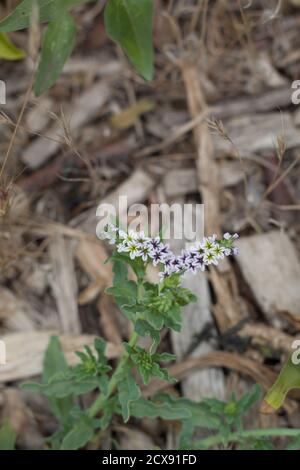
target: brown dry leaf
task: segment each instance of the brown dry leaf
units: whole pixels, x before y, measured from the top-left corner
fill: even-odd
[[[90,284],[82,291],[81,292],[78,297],[78,304],[81,305],[86,305],[94,301],[104,289],[105,287],[105,283],[103,279],[99,278],[94,282]]]
[[[111,117],[109,122],[112,127],[116,129],[127,129],[133,126],[136,122],[139,117],[144,114],[151,111],[155,108],[155,103],[149,100],[143,99],[125,109]]]
[[[111,263],[105,263],[108,257],[108,253],[101,242],[97,242],[93,243],[88,241],[81,241],[78,246],[75,253],[76,257],[80,264],[83,270],[96,282],[101,286],[101,282],[103,279],[103,287],[111,285],[113,277],[112,272]]]

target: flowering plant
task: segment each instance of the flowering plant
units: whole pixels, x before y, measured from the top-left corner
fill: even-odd
[[[116,248],[111,257],[114,275],[113,286],[107,289],[107,293],[113,296],[120,309],[132,323],[133,331],[131,338],[124,346],[124,352],[113,372],[105,354],[106,344],[102,339],[95,339],[94,348],[85,347],[85,352],[78,352],[80,363],[74,367],[68,367],[56,337],[52,338],[45,356],[43,379],[42,383],[27,383],[22,386],[28,390],[41,392],[49,398],[53,411],[59,422],[59,430],[47,441],[53,449],[75,449],[83,447],[90,441],[100,439],[102,431],[110,425],[115,415],[121,415],[125,423],[132,417],[141,418],[146,416],[180,420],[184,422],[181,438],[181,443],[185,442],[185,434],[198,425],[214,428],[218,428],[218,421],[208,409],[183,398],[174,399],[164,394],[156,395],[150,399],[143,397],[141,387],[147,385],[153,377],[169,381],[174,381],[164,364],[174,359],[173,355],[166,352],[157,352],[160,341],[160,331],[165,328],[181,331],[181,308],[197,299],[189,289],[181,287],[181,277],[190,272],[204,271],[207,266],[216,265],[225,257],[237,253],[234,242],[238,236],[227,233],[220,240],[214,235],[203,240],[176,256],[160,237],[149,238],[142,232],[125,232],[113,224],[108,224],[103,235]],[[90,406],[84,410],[78,407],[76,397],[96,390],[98,395]],[[150,283],[145,278],[147,267],[150,263],[160,268],[160,280],[156,283]],[[151,340],[148,350],[138,345],[139,338],[149,336]],[[129,265],[135,274],[136,280],[128,279],[128,269]],[[134,369],[138,372],[141,380],[135,380]]]

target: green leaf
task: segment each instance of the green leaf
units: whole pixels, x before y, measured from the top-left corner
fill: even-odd
[[[0,431],[0,450],[14,450],[15,448],[16,435],[15,433],[8,422],[6,422],[1,426]]]
[[[76,450],[81,448],[85,446],[93,437],[94,431],[92,424],[82,420],[75,424],[73,428],[64,438],[62,442],[60,450]]]
[[[159,354],[155,354],[155,360],[164,362],[168,362],[176,360],[176,355],[168,353],[163,353]]]
[[[54,375],[58,372],[63,372],[67,370],[68,366],[64,355],[61,349],[61,345],[57,336],[51,336],[47,349],[45,353],[43,364],[43,382],[45,383],[49,382]]]
[[[164,317],[161,313],[154,311],[150,309],[147,309],[145,312],[145,320],[150,324],[152,328],[158,331],[160,331],[162,328],[164,324]]]
[[[152,343],[149,350],[150,354],[154,354],[160,342],[160,332],[151,327],[146,321],[140,319],[136,321],[135,326],[135,330],[138,334],[140,336],[144,337],[148,335],[152,338]]]
[[[52,86],[58,78],[62,71],[65,63],[69,57],[75,44],[76,32],[76,27],[73,19],[67,12],[63,12],[60,17],[50,22],[44,35],[40,62],[38,68],[34,88],[35,94],[38,96]]]
[[[27,55],[26,54],[23,50],[15,46],[10,40],[8,36],[4,33],[0,33],[0,59],[13,60],[18,60],[23,58]]]
[[[68,378],[63,373],[59,373],[52,377],[49,383],[45,384],[31,383],[26,383],[22,385],[22,389],[29,391],[42,393],[48,397],[61,398],[69,397],[71,395],[81,395],[92,391],[96,389],[99,385],[99,380],[96,378],[85,379],[85,382],[79,381],[75,381],[73,377]]]
[[[130,416],[130,407],[131,403],[139,399],[141,395],[141,391],[133,378],[130,374],[126,374],[126,375],[120,382],[118,386],[119,397],[119,401],[122,409],[122,413],[123,419],[125,423],[129,420]]]
[[[127,279],[128,273],[128,269],[125,262],[120,260],[115,260],[113,264],[113,270],[114,276],[113,285],[115,286],[123,283],[128,280]]]
[[[48,383],[57,373],[61,373],[67,371],[68,367],[65,357],[61,349],[59,340],[56,336],[52,336],[50,340],[47,349],[45,353],[43,364],[43,376],[42,380],[44,384]],[[51,406],[52,412],[61,423],[66,423],[71,409],[73,405],[73,398],[71,395],[64,398],[49,398]]]
[[[157,402],[148,400],[142,396],[138,401],[132,403],[130,409],[131,415],[137,418],[142,418],[147,417],[152,419],[159,418],[170,420],[179,420],[184,419],[189,417],[190,415],[189,411],[182,406],[175,407],[164,402]]]
[[[53,20],[58,14],[58,6],[62,5],[65,9],[69,9],[77,5],[83,4],[91,0],[23,0],[11,13],[0,22],[0,32],[10,32],[20,30],[30,26],[31,17],[33,5],[36,3],[39,9],[39,18],[40,22],[47,22]]]
[[[151,0],[109,0],[105,9],[105,23],[107,34],[115,41],[120,44],[139,73],[147,80],[151,80],[153,76],[153,59],[152,30],[153,4]]]
[[[245,414],[246,412],[252,405],[260,400],[262,395],[262,391],[261,387],[257,384],[256,384],[249,393],[245,393],[240,399],[237,403],[238,412],[241,414]]]
[[[137,286],[135,282],[133,281],[127,281],[123,283],[123,284],[112,287],[106,289],[106,293],[115,297],[119,297],[124,299],[125,303],[126,301],[131,304],[133,303],[132,301],[136,298],[137,292]]]

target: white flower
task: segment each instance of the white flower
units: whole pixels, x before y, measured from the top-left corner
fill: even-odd
[[[203,258],[203,262],[207,265],[214,264],[214,265],[218,265],[218,259],[216,255],[213,251],[206,251],[206,252]]]
[[[132,242],[136,241],[136,239],[138,235],[137,233],[132,230],[130,230],[126,235],[124,238],[124,242],[128,244]]]
[[[131,259],[135,259],[136,257],[141,256],[141,252],[138,245],[137,245],[136,241],[128,241],[130,242],[126,242],[126,244],[123,250],[124,252],[128,252],[130,256]]]
[[[225,255],[225,248],[218,244],[217,244],[215,248],[214,247],[213,252],[217,257],[219,259],[224,259]]]
[[[216,245],[217,245],[215,241],[216,240],[216,236],[214,234],[214,236],[206,238],[203,239],[203,241],[202,246],[205,251],[205,252],[210,251],[214,249],[215,249]]]
[[[151,249],[148,245],[144,244],[143,246],[139,246],[139,243],[137,243],[138,246],[140,251],[140,255],[143,261],[146,262],[147,262],[149,257],[152,257],[152,253]]]
[[[123,252],[127,251],[127,249],[128,245],[125,243],[121,243],[117,245],[117,251],[119,252]]]
[[[239,235],[236,233],[235,232],[232,236],[230,233],[226,232],[223,236],[224,239],[227,240],[234,240],[239,238]]]

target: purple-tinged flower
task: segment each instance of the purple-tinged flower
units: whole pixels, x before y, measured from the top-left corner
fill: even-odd
[[[175,272],[177,273],[181,271],[182,269],[182,265],[180,260],[179,257],[174,256],[173,260],[171,261],[171,265],[170,270],[171,268],[171,272]]]
[[[158,249],[162,255],[163,256],[166,258],[170,256],[171,254],[172,256],[172,253],[168,244],[163,244],[162,242],[161,245]]]
[[[154,266],[155,266],[160,263],[165,263],[165,258],[163,254],[161,253],[159,249],[155,250],[154,249],[151,253],[151,257],[153,261]]]
[[[172,263],[175,257],[173,254],[172,256],[170,256],[166,258],[164,258],[164,265],[165,271],[170,272],[168,273],[172,272]]]
[[[233,247],[232,250],[232,254],[234,255],[238,255],[239,251],[239,248],[237,247]]]
[[[161,271],[159,274],[160,280],[162,281],[170,276],[170,273],[169,272],[165,270],[166,271]]]
[[[151,248],[151,249],[156,250],[160,248],[162,244],[161,241],[159,237],[154,237],[156,238],[150,238],[147,242]]]
[[[188,249],[187,256],[187,262],[192,261],[196,259],[198,255],[197,251],[193,248],[189,250]]]
[[[190,263],[189,267],[187,269],[188,272],[190,272],[195,275],[197,273],[198,267],[196,263]]]
[[[182,264],[185,265],[186,262],[189,256],[189,251],[187,250],[182,250],[180,255],[179,258]]]

